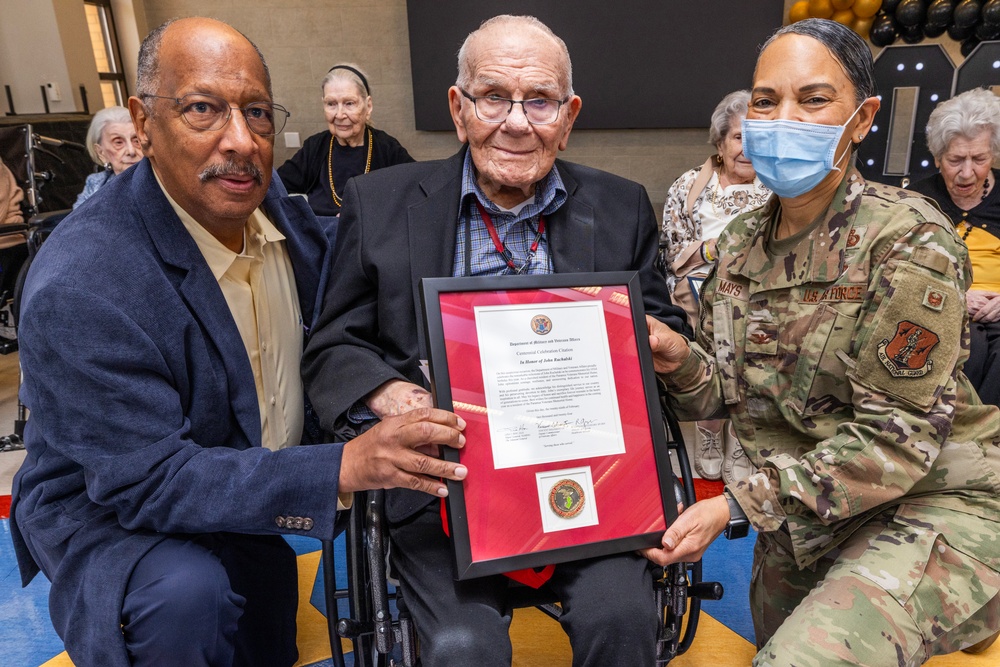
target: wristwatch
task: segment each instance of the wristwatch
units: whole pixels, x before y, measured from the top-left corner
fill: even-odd
[[[746,514],[738,503],[728,490],[724,490],[723,493],[729,506],[730,518],[724,530],[724,536],[728,539],[732,540],[746,537],[749,532],[750,523]]]

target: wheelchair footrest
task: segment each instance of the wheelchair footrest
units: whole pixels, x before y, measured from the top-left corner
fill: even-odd
[[[18,342],[16,339],[12,339],[0,336],[0,355],[7,355],[18,351]]]

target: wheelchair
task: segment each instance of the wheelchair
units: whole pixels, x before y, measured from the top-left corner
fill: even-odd
[[[322,541],[322,574],[333,665],[339,667],[346,665],[341,639],[352,641],[355,667],[414,667],[419,663],[416,629],[398,587],[390,593],[386,572],[388,539],[383,512],[384,491],[370,491],[356,496],[346,527],[347,588],[336,589],[334,548],[332,541]],[[681,563],[654,570],[654,595],[661,622],[658,633],[656,667],[663,667],[690,648],[697,630],[701,601],[721,599],[724,591],[721,583],[702,581],[701,561],[693,563]],[[687,507],[695,503],[693,476],[678,422],[661,394],[660,403],[668,449],[673,453],[677,468],[674,472],[678,499]],[[545,590],[512,584],[509,594],[510,608],[535,607],[553,619],[558,619],[561,612],[558,603],[546,596]],[[349,602],[349,617],[337,618],[337,601],[343,599]]]
[[[37,214],[30,218],[26,224],[15,226],[19,229],[4,230],[3,234],[26,234],[25,250],[24,254],[15,256],[13,261],[3,266],[4,275],[0,275],[0,326],[8,327],[12,325],[15,332],[15,338],[0,337],[0,354],[8,354],[19,350],[16,335],[20,312],[20,302],[28,270],[42,243],[61,220],[70,213],[70,209],[66,209]],[[27,417],[27,410],[18,397],[17,411],[13,433],[0,437],[0,451],[11,451],[24,449],[23,435]]]

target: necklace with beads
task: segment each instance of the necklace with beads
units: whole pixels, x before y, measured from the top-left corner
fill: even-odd
[[[963,241],[967,240],[974,226],[969,220],[962,220],[965,226],[965,230],[962,237]],[[983,191],[980,202],[981,203],[985,200],[989,192],[990,179],[988,174],[984,181]]]
[[[342,204],[342,200],[337,194],[335,190],[332,168],[332,163],[333,145],[337,138],[331,134],[331,141],[328,156],[328,170],[332,199],[339,208]],[[369,173],[371,164],[373,144],[373,136],[370,128],[366,128],[367,132],[368,148],[365,168],[363,174]]]

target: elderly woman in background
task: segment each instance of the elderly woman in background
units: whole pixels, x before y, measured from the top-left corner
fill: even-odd
[[[1000,624],[1000,409],[982,403],[961,369],[968,355],[968,318],[963,299],[970,278],[967,251],[951,222],[927,199],[915,193],[865,181],[853,164],[855,147],[869,134],[878,108],[870,46],[852,30],[834,21],[808,18],[779,29],[762,47],[755,69],[750,106],[743,128],[744,149],[760,179],[775,193],[762,208],[734,219],[719,237],[717,263],[700,293],[705,317],[693,343],[648,317],[653,362],[679,418],[730,416],[742,445],[759,471],[684,510],[647,556],[661,564],[697,561],[715,537],[752,526],[757,532],[749,600],[758,650],[754,665],[774,667],[797,665],[921,665],[937,654],[979,649],[989,643]]]
[[[756,178],[752,164],[743,154],[741,124],[747,113],[750,91],[740,90],[726,95],[713,111],[709,132],[709,141],[717,150],[703,165],[684,173],[670,186],[664,208],[660,239],[661,255],[674,302],[685,309],[693,329],[698,327],[698,309],[697,286],[705,279],[715,259],[717,237],[731,220],[739,214],[762,206],[771,192]],[[723,478],[727,483],[744,478],[752,473],[752,467],[727,420],[698,421],[696,432],[695,468],[702,477],[709,479]]]
[[[369,125],[373,107],[368,80],[357,66],[341,64],[330,69],[322,82],[324,116],[329,129],[308,138],[298,152],[278,169],[278,173],[288,192],[305,194],[315,214],[322,217],[338,216],[342,205],[341,197],[348,179],[377,169],[415,161],[394,137]]]
[[[928,147],[940,172],[909,187],[934,199],[951,219],[968,248],[973,270],[973,281],[966,295],[966,305],[970,318],[970,356],[964,371],[985,403],[1000,405],[1000,188],[997,183],[1000,172],[992,167],[1000,152],[1000,100],[989,90],[975,88],[938,105],[930,116],[927,131]]]
[[[89,127],[86,140],[87,149],[93,161],[104,169],[87,177],[84,188],[73,205],[74,210],[95,193],[111,178],[143,159],[142,148],[136,135],[129,111],[120,105],[99,110],[94,116]]]

